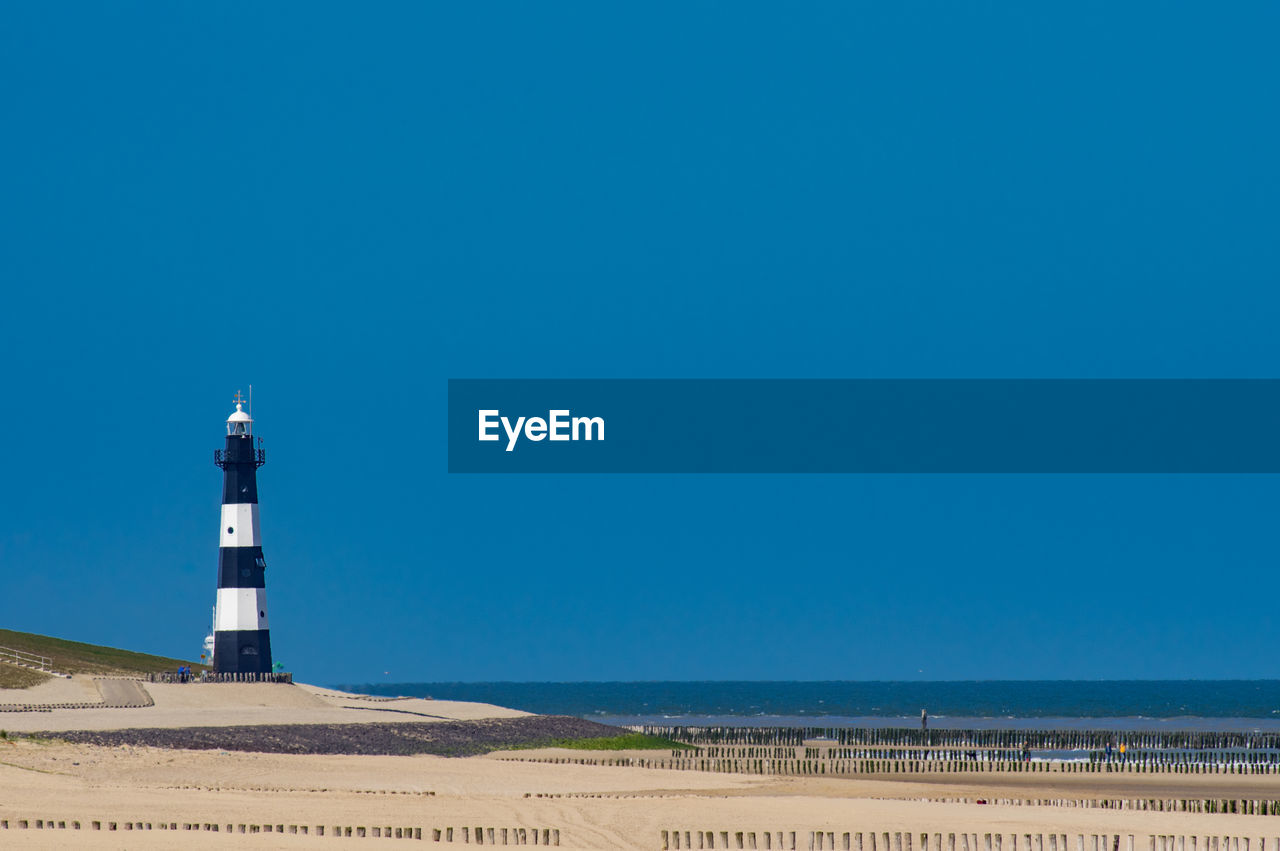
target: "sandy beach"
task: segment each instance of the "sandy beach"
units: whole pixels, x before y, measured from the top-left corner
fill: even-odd
[[[436,700],[371,698],[312,686],[259,683],[180,684],[146,683],[142,686],[155,704],[142,710],[114,707],[61,709],[38,712],[2,712],[7,704],[103,703],[102,684],[114,680],[78,675],[69,679],[55,679],[30,689],[0,691],[0,727],[16,731],[107,730],[131,727],[165,727],[170,728],[267,724],[319,724],[386,723],[521,717],[529,713],[484,704]]]
[[[0,845],[7,847],[300,847],[372,840],[375,827],[432,842],[438,830],[441,843],[476,843],[475,828],[485,842],[531,835],[558,837],[560,847],[587,849],[660,849],[663,830],[728,836],[732,848],[739,831],[763,849],[764,837],[796,833],[804,849],[812,832],[908,832],[919,834],[1001,834],[1008,850],[1015,836],[1110,834],[1134,837],[1136,851],[1150,849],[1149,835],[1280,837],[1280,817],[1093,809],[1072,804],[1099,798],[1280,798],[1280,776],[1024,774],[971,776],[911,775],[889,779],[862,777],[785,777],[582,764],[583,760],[653,757],[653,751],[607,753],[549,749],[494,752],[472,757],[289,754],[65,743],[56,739],[58,731],[215,727],[262,724],[438,723],[529,718],[527,713],[483,704],[440,701],[371,699],[302,685],[144,685],[155,706],[1,713],[0,726],[9,731],[45,731],[49,738],[0,740],[0,826]],[[926,801],[923,799],[1057,799],[1054,805],[1004,805]],[[42,685],[40,694],[89,694],[92,683],[70,680]],[[351,839],[334,837],[334,828],[354,830]],[[9,692],[10,704],[32,696]]]
[[[779,779],[693,772],[509,762],[494,758],[304,756],[75,746],[21,742],[0,747],[0,817],[11,822],[1,841],[27,847],[59,847],[71,842],[99,847],[175,847],[223,846],[250,841],[258,848],[332,844],[332,836],[315,836],[315,826],[413,826],[456,830],[459,843],[462,827],[556,829],[563,847],[589,849],[658,849],[661,830],[748,831],[882,831],[1000,833],[1135,834],[1139,850],[1148,848],[1147,834],[1280,836],[1280,819],[1273,817],[1087,810],[1058,807],[969,805],[921,802],[915,798],[1011,793],[1063,798],[1118,792],[1152,796],[1193,791],[1144,777],[1120,790],[1027,781],[1000,786],[803,778]],[[310,835],[197,833],[89,831],[90,821],[310,825]],[[81,831],[19,831],[12,825],[17,819],[80,820]],[[1245,791],[1220,782],[1196,787],[1209,794]],[[1249,786],[1250,794],[1280,795],[1280,783]]]

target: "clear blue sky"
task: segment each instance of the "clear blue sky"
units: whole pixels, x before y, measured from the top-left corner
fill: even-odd
[[[251,383],[269,461],[259,476],[274,654],[307,681],[909,678],[1276,677],[1279,481],[1271,476],[449,476],[444,470],[447,377],[1280,377],[1280,134],[1276,4],[932,3],[730,4],[8,4],[0,13],[0,332],[7,433],[0,515],[0,625],[168,654],[197,654],[214,598],[220,473],[211,462],[234,391]]]

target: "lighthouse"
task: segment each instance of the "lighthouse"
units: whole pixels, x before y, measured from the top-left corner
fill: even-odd
[[[238,391],[234,400],[237,409],[228,418],[225,448],[214,452],[215,464],[223,470],[223,478],[217,594],[214,615],[213,667],[217,674],[238,674],[266,673],[272,670],[265,587],[265,564],[261,544],[256,472],[265,462],[265,451],[255,446],[252,417],[243,410],[243,399]]]

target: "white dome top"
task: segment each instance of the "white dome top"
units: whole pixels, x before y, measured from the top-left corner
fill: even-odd
[[[241,403],[236,403],[236,411],[229,416],[227,420],[228,423],[252,423],[253,421],[249,415],[243,411]]]

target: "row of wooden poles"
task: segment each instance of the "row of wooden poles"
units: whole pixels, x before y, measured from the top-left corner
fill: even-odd
[[[684,751],[677,751],[668,757],[504,757],[510,761],[523,761],[556,764],[574,764],[775,775],[837,775],[948,773],[1093,773],[1266,775],[1280,774],[1280,765],[1268,763],[1197,763],[1046,761],[1003,760],[993,761],[903,759],[899,760],[791,759],[757,758],[751,759],[686,756]]]
[[[265,833],[294,834],[351,838],[389,838],[483,845],[523,845],[560,846],[560,830],[553,828],[499,828],[476,826],[433,828],[381,826],[345,826],[274,824],[105,821],[94,820],[87,822],[87,829],[97,831],[146,831],[155,830],[208,832],[232,835]],[[82,822],[78,820],[31,819],[0,819],[0,830],[82,830]]]
[[[704,757],[793,759],[847,759],[958,761],[1021,761],[1025,759],[1023,749],[995,748],[977,748],[965,749],[946,747],[931,748],[909,747],[837,746],[755,746],[711,745],[698,747],[697,754]],[[1121,755],[1115,748],[1110,755],[1104,751],[1076,749],[1089,763],[1125,765],[1166,765],[1233,764],[1280,767],[1280,751],[1233,750],[1221,751],[1209,749],[1195,750],[1139,750],[1134,748]],[[673,756],[687,756],[687,752],[673,751]]]
[[[1074,750],[1079,749],[1104,749],[1108,743],[1125,743],[1128,748],[1171,749],[1280,749],[1280,732],[1149,731],[985,729],[946,729],[924,730],[905,728],[829,727],[757,727],[638,725],[630,729],[693,744],[783,745],[800,746],[814,739],[829,739],[835,744],[844,745],[982,748],[1019,748],[1025,745],[1038,749]]]
[[[150,683],[255,683],[259,682],[292,684],[292,673],[288,672],[234,673],[215,673],[211,671],[196,672],[180,676],[176,671],[151,672],[144,678]]]
[[[1280,800],[1258,799],[1181,799],[1177,798],[1133,799],[1104,798],[1100,799],[1061,799],[993,798],[952,797],[948,798],[925,798],[911,799],[929,803],[951,803],[970,804],[981,803],[991,805],[1052,807],[1141,811],[1255,815],[1280,815]]]
[[[782,851],[912,851],[914,833],[910,832],[793,831],[695,830],[661,830],[660,835],[662,851],[684,851],[688,849],[774,849]],[[1067,834],[939,833],[920,832],[918,836],[920,851],[975,851],[1072,851],[1122,851],[1135,851],[1135,836],[1109,833],[1091,834]],[[1148,837],[1150,851],[1280,851],[1280,838],[1251,837],[1156,834]]]

